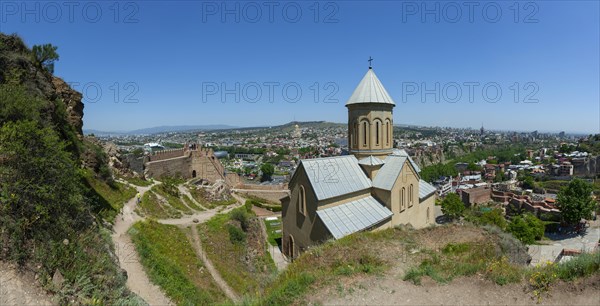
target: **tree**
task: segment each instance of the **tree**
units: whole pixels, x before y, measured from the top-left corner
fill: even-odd
[[[582,219],[589,219],[595,206],[595,203],[592,197],[593,186],[589,183],[583,180],[575,178],[566,186],[561,189],[557,196],[557,205],[561,212],[563,220],[568,224],[576,224]]]
[[[59,60],[59,56],[56,51],[58,47],[54,46],[51,44],[46,44],[44,45],[34,45],[32,48],[33,56],[38,65],[47,69],[50,73],[54,73],[54,62]]]
[[[559,149],[559,152],[562,153],[568,153],[572,151],[573,151],[574,147],[567,144],[562,144]]]
[[[273,165],[270,163],[264,163],[261,167],[260,169],[262,173],[261,181],[270,181],[272,176],[273,175],[275,170]]]
[[[499,171],[497,171],[495,175],[494,182],[497,183],[502,182],[504,181],[504,177],[503,172]]]
[[[462,216],[465,207],[458,195],[454,193],[449,193],[446,197],[442,202],[441,207],[443,213],[451,219],[455,219]]]
[[[491,224],[495,225],[504,230],[506,227],[506,221],[503,214],[501,209],[496,208],[489,211],[482,213],[482,216],[480,217],[480,221],[485,224]]]
[[[481,169],[479,166],[472,162],[470,162],[467,167],[467,170],[472,171],[482,170]]]
[[[544,236],[545,227],[544,223],[532,214],[526,214],[522,216],[515,216],[512,221],[508,226],[508,230],[514,237],[527,244],[531,244],[535,242],[535,240],[539,240]]]
[[[533,189],[535,188],[535,184],[534,180],[532,176],[526,176],[523,181],[522,187],[525,189]]]

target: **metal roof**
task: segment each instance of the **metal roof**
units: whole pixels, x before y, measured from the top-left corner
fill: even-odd
[[[352,155],[344,156],[301,160],[301,163],[312,186],[318,200],[322,200],[370,188],[372,186],[371,182],[358,164],[358,160]]]
[[[436,188],[430,184],[425,181],[421,179],[419,182],[419,199],[421,199],[425,198],[430,195],[436,191]]]
[[[385,163],[382,167],[378,172],[373,182],[374,187],[386,190],[391,190],[407,159],[407,156],[401,156],[391,155],[386,157]]]
[[[393,149],[392,154],[392,155],[403,156],[408,157],[410,162],[413,167],[417,172],[421,172],[421,170],[419,167],[404,149]]]
[[[384,163],[384,161],[371,155],[369,156],[364,158],[358,161],[359,164],[364,165],[370,166],[379,165],[383,165]]]
[[[396,105],[392,99],[387,92],[382,84],[374,73],[373,69],[369,69],[363,78],[354,91],[352,95],[347,102],[346,105],[356,104],[363,103],[380,103],[385,104]]]
[[[403,149],[396,149],[396,148],[392,150],[392,155],[405,156],[407,156],[408,158],[409,154]]]
[[[368,196],[351,202],[317,211],[317,214],[334,238],[338,239],[350,234],[369,228],[379,223],[393,215],[391,211],[381,204],[372,196]]]

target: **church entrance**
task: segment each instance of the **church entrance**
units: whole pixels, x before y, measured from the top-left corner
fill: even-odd
[[[193,170],[192,173],[192,178],[195,178],[197,175],[196,170]]]
[[[288,248],[288,252],[287,252],[290,259],[291,260],[295,259],[294,258],[294,240],[292,235],[289,236]]]

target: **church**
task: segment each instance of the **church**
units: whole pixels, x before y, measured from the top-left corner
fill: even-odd
[[[310,247],[332,239],[339,239],[355,232],[388,228],[403,224],[409,224],[416,228],[422,228],[435,223],[434,216],[435,188],[420,178],[420,168],[405,151],[393,148],[393,114],[394,102],[379,80],[371,66],[345,105],[348,110],[348,137],[349,155],[332,157],[301,160],[289,183],[290,195],[282,199],[282,220],[283,224],[282,249],[285,255],[293,259]]]

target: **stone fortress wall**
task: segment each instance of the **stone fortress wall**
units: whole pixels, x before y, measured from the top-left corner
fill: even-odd
[[[223,180],[231,187],[238,185],[241,181],[237,173],[227,173],[219,160],[215,157],[212,149],[199,147],[195,144],[186,144],[185,148],[159,151],[149,156],[148,156],[144,164],[144,176],[158,178],[165,176],[179,176],[186,179],[197,178],[201,178],[213,183],[219,180]]]

